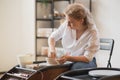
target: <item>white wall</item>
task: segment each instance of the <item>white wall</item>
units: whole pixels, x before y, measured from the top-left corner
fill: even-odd
[[[34,15],[34,0],[0,0],[0,71],[4,71],[8,70],[17,64],[16,57],[19,54],[30,53],[34,53],[34,35]]]
[[[119,17],[120,13],[120,9],[119,9],[120,7],[119,2],[120,4],[120,0],[93,0],[92,6],[92,10],[93,16],[95,19],[97,26],[99,29],[100,33],[100,37],[102,37],[113,38],[115,41],[115,45],[113,54],[112,59],[112,63],[113,67],[119,67],[120,69],[120,64],[118,64],[119,59],[120,60],[119,56],[120,58],[120,53],[119,55],[120,49],[120,33],[119,28],[120,30],[119,26],[120,28],[120,15]]]

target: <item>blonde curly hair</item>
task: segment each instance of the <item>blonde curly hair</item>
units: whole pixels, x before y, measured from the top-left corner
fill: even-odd
[[[65,15],[69,15],[68,16],[73,18],[77,20],[83,19],[84,20],[83,25],[90,26],[94,24],[94,22],[92,18],[92,16],[89,11],[85,6],[80,3],[72,3],[74,4],[70,4],[65,10]]]

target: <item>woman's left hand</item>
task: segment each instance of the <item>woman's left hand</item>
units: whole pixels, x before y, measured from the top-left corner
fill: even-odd
[[[67,60],[68,62],[69,56],[65,55],[60,58],[56,60],[61,64],[65,63]]]

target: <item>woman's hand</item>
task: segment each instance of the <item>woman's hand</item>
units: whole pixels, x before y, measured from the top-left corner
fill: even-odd
[[[48,55],[48,57],[52,58],[56,58],[56,53],[54,52],[50,52]]]
[[[65,55],[60,58],[56,60],[61,64],[62,64],[69,60],[70,56],[66,55]]]

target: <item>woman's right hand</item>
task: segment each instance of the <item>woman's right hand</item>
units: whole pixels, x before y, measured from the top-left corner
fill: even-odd
[[[48,57],[52,58],[56,58],[56,53],[54,52],[49,52]]]

